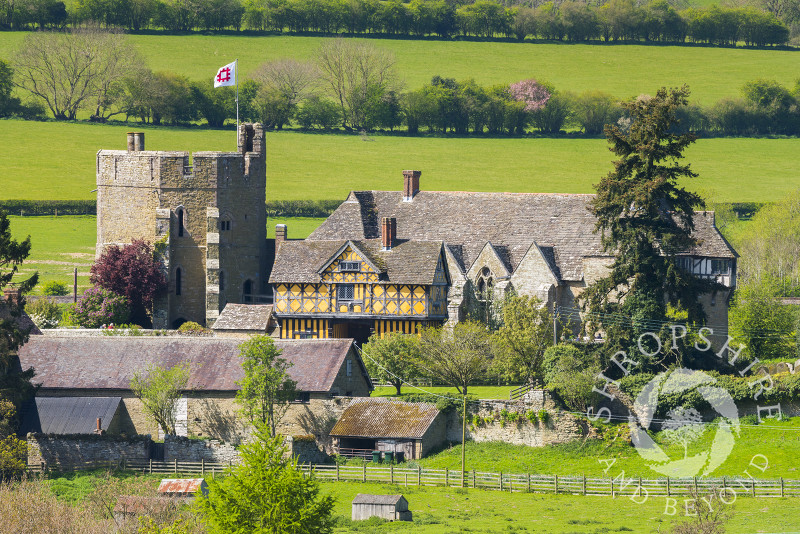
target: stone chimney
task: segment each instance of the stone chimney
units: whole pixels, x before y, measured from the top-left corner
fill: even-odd
[[[391,250],[394,244],[396,237],[396,218],[383,217],[381,224],[381,239],[383,250]]]
[[[419,191],[419,186],[421,171],[413,170],[403,170],[404,184],[403,201],[409,202],[413,200],[413,198]]]
[[[127,148],[128,152],[145,151],[144,138],[144,132],[127,132]]]
[[[275,241],[276,245],[287,240],[287,233],[288,233],[286,224],[277,224],[275,234]]]

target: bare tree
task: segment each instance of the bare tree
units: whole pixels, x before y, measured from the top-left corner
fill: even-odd
[[[65,32],[35,32],[26,36],[16,56],[16,75],[17,85],[43,100],[56,119],[74,120],[80,110],[90,106],[95,108],[95,116],[104,119],[121,111],[110,111],[117,96],[122,94],[121,87],[125,78],[143,69],[143,61],[122,33],[103,31],[93,26]]]
[[[284,95],[291,104],[295,105],[307,97],[312,96],[317,88],[320,72],[313,63],[303,62],[292,59],[281,59],[260,65],[251,77],[261,86]]]
[[[369,127],[371,117],[386,92],[397,88],[398,83],[396,74],[394,57],[389,51],[375,47],[371,44],[338,38],[324,42],[318,52],[318,63],[323,77],[333,96],[339,103],[343,119],[343,126],[355,128]]]

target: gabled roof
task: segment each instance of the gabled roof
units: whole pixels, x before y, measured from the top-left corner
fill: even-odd
[[[383,251],[380,239],[351,240],[356,252],[361,254],[380,271],[380,281],[391,283],[426,285],[432,285],[436,268],[442,249],[442,241],[423,241],[397,240],[391,250]],[[349,240],[311,240],[283,241],[278,248],[269,283],[319,283],[321,279],[320,271],[343,251]]]
[[[402,494],[392,495],[361,494],[360,493],[353,499],[352,504],[368,504],[391,505],[395,505],[402,500],[406,500]]]
[[[97,418],[101,419],[101,430],[108,430],[110,424],[122,401],[121,397],[36,397],[28,402],[23,406],[19,434],[24,435],[30,432],[49,434],[93,434],[97,427]]]
[[[568,194],[454,192],[423,191],[416,194],[411,202],[403,202],[401,191],[354,191],[332,215],[308,237],[308,241],[375,239],[380,236],[379,220],[384,217],[394,217],[397,221],[397,236],[401,239],[444,242],[460,264],[462,272],[468,270],[487,242],[491,242],[513,272],[534,241],[539,247],[552,249],[556,264],[553,269],[565,280],[581,280],[583,276],[583,258],[594,256],[611,256],[602,249],[599,233],[595,233],[596,218],[587,210],[594,195]],[[732,259],[736,254],[714,226],[713,212],[697,212],[694,235],[699,242],[692,254]]]
[[[423,403],[410,403],[377,398],[356,401],[346,408],[330,432],[331,436],[345,437],[421,439],[440,412],[433,404]]]
[[[149,337],[83,336],[63,337],[48,335],[33,338],[19,350],[22,368],[35,367],[36,373],[33,382],[49,389],[102,389],[128,391],[134,371],[144,371],[150,364],[170,368],[182,362],[190,362],[191,368],[188,389],[220,391],[238,391],[236,383],[243,378],[239,346],[243,340],[230,338]],[[353,343],[352,339],[326,339],[322,340],[275,340],[275,346],[282,350],[281,357],[292,364],[288,371],[300,391],[328,393]]]
[[[233,330],[238,331],[243,330],[263,333],[267,331],[270,322],[273,309],[273,305],[240,304],[228,303],[217,319],[212,327],[212,330]]]

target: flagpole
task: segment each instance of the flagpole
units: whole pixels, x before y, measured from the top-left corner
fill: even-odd
[[[236,94],[236,127],[237,147],[237,151],[241,149],[241,147],[239,144],[239,104],[238,81],[238,57],[235,61],[235,65],[234,72],[235,76]]]

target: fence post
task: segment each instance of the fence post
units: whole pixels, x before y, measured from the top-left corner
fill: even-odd
[[[174,473],[177,474],[178,470],[178,460],[176,457],[174,460]]]
[[[668,475],[666,481],[667,496],[669,497],[671,496],[670,483],[670,479]],[[723,480],[723,485],[724,483],[724,478]]]
[[[421,486],[422,471],[422,467],[420,466],[418,466],[418,486]]]
[[[445,487],[449,487],[449,468],[445,468]]]
[[[337,482],[340,481],[340,467],[338,463],[336,465],[336,480]]]
[[[582,492],[585,497],[586,494],[586,477],[585,472],[582,476]]]
[[[153,458],[149,459],[149,474],[152,474],[152,459]]]
[[[529,471],[527,474],[527,492],[531,493],[531,476]]]
[[[612,499],[614,497],[614,493],[613,478],[610,477],[610,491]]]
[[[558,482],[558,476],[556,475],[554,475],[554,486],[555,494],[557,494],[559,493]]]
[[[752,479],[751,477],[751,484],[752,496],[755,497],[756,495],[755,479]]]
[[[366,470],[367,472],[366,461],[363,465],[363,471],[362,478],[362,482],[366,482]]]
[[[780,477],[780,488],[781,494],[780,492],[781,497],[784,497],[784,481],[783,477]]]
[[[390,467],[390,484],[394,484],[393,471],[393,464],[391,464]]]
[[[695,494],[698,494],[698,490],[697,477],[695,477],[697,476],[693,477],[694,487]]]
[[[473,480],[473,489],[476,488],[476,484],[477,482],[476,477],[476,473],[475,469],[472,470]]]
[[[204,477],[205,471],[205,462],[204,458],[201,458],[201,476]]]
[[[500,471],[499,474],[499,490],[502,491],[503,491],[503,484],[502,471]]]

